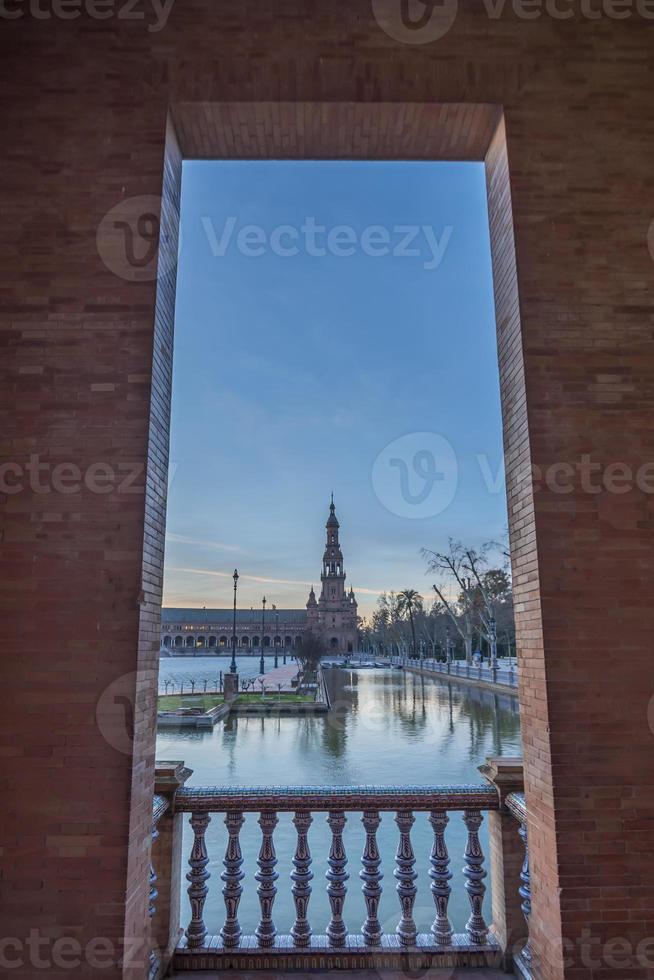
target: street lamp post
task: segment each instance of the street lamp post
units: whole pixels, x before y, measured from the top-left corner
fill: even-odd
[[[232,644],[232,656],[230,668],[230,673],[235,674],[237,673],[236,657],[236,614],[237,592],[237,584],[239,576],[236,568],[233,574],[234,587],[233,606],[233,621]]]
[[[265,628],[265,615],[266,599],[264,595],[262,602],[262,630],[261,643],[260,666],[260,673],[262,676],[265,672],[264,649],[264,644],[265,636],[264,638]]]
[[[274,667],[278,668],[278,648],[276,640],[279,633],[279,614],[275,605],[272,607],[275,611],[275,620],[276,624],[275,627],[274,648]]]

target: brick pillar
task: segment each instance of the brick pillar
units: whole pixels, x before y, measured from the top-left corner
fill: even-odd
[[[159,959],[159,977],[164,975],[182,932],[180,921],[180,899],[183,857],[182,850],[183,814],[175,811],[175,796],[177,789],[185,783],[192,773],[182,762],[157,761],[155,773],[155,793],[168,798],[168,808],[157,824],[158,836],[153,845],[152,854],[152,864],[157,877],[156,886],[157,890],[156,911],[152,921],[151,937],[152,947],[157,952]]]
[[[224,677],[224,697],[225,701],[233,700],[239,694],[239,679],[238,674],[226,673]]]
[[[524,847],[518,832],[519,824],[504,804],[508,793],[524,791],[522,758],[501,758],[489,758],[484,766],[480,766],[480,773],[497,789],[500,800],[500,810],[488,813],[491,880],[492,888],[492,915],[493,931],[504,953],[504,964],[507,969],[511,967],[515,946],[521,947],[527,936],[527,929],[519,895],[520,873],[524,856]]]

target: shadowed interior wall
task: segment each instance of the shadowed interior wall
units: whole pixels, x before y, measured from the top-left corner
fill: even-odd
[[[651,694],[652,495],[637,487],[620,493],[552,490],[540,479],[534,491],[522,463],[576,465],[585,453],[603,466],[620,461],[635,467],[652,458],[654,400],[651,291],[654,268],[646,240],[653,209],[650,33],[642,19],[520,20],[510,10],[491,20],[482,5],[463,4],[447,35],[426,45],[398,43],[381,30],[368,3],[328,0],[311,10],[297,0],[246,8],[232,1],[178,0],[164,29],[150,33],[146,21],[22,18],[4,23],[1,37],[5,127],[2,168],[4,458],[23,467],[34,453],[51,468],[59,463],[127,465],[140,474],[135,491],[56,493],[14,486],[2,498],[2,613],[9,653],[2,720],[5,808],[1,883],[6,935],[25,936],[31,927],[48,937],[141,937],[146,929],[149,802],[152,790],[154,698],[164,519],[173,277],[126,279],[109,270],[95,243],[102,217],[124,199],[164,193],[165,246],[173,248],[180,154],[213,155],[221,139],[229,152],[265,156],[288,137],[272,114],[248,131],[235,107],[210,139],[213,112],[200,116],[194,103],[335,102],[367,104],[349,112],[359,127],[345,138],[326,111],[301,140],[316,153],[359,157],[430,155],[410,125],[442,104],[482,106],[468,158],[487,160],[519,638],[537,966],[544,978],[563,975],[560,939],[577,941],[584,926],[601,942],[621,936],[633,945],[653,932],[654,797],[648,705]],[[506,162],[497,107],[505,111],[521,318],[503,229]],[[441,131],[439,156],[465,158],[455,127],[467,116],[455,113]],[[601,975],[575,947],[565,973],[571,978]],[[169,128],[167,167],[163,169],[169,107],[181,152]],[[124,704],[135,704],[133,747]],[[138,964],[112,975],[142,976]],[[629,975],[646,977],[642,962]],[[15,976],[34,974],[28,962]],[[407,104],[384,112],[383,103]]]

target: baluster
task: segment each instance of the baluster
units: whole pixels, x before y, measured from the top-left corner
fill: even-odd
[[[307,916],[308,905],[311,892],[310,882],[314,876],[310,868],[312,860],[308,843],[308,831],[313,819],[310,813],[299,811],[294,814],[293,822],[297,832],[297,843],[293,861],[294,869],[290,876],[293,882],[292,890],[296,913],[296,918],[291,930],[295,946],[302,947],[309,945],[312,931]]]
[[[258,822],[262,832],[262,842],[257,863],[259,868],[255,875],[255,879],[259,882],[258,893],[261,911],[261,918],[255,933],[261,947],[268,947],[274,944],[276,931],[272,916],[272,909],[277,891],[275,884],[279,874],[274,870],[277,863],[273,840],[273,833],[278,821],[275,811],[262,811],[259,818]]]
[[[400,943],[404,946],[409,946],[415,943],[417,931],[413,916],[413,908],[417,890],[414,882],[418,875],[414,872],[415,858],[410,837],[410,830],[415,821],[412,811],[397,811],[395,821],[400,831],[400,836],[396,856],[396,867],[394,874],[398,883],[396,887],[400,900],[402,916],[396,930]]]
[[[525,855],[520,874],[522,884],[519,889],[519,894],[522,900],[521,904],[521,908],[527,924],[527,940],[522,949],[521,954],[526,961],[530,963],[532,956],[529,935],[529,923],[531,911],[531,896],[528,841],[528,833],[526,823],[520,823],[518,831],[524,845],[525,851]]]
[[[223,865],[225,870],[221,874],[221,878],[224,883],[223,892],[226,911],[226,918],[220,934],[225,947],[237,947],[241,936],[241,929],[238,918],[238,908],[242,891],[241,881],[244,876],[241,867],[243,860],[239,838],[240,831],[245,821],[242,812],[236,811],[227,813],[224,820],[228,833],[228,841]]]
[[[332,841],[328,860],[329,868],[325,875],[328,880],[327,892],[329,897],[331,912],[331,917],[326,930],[330,945],[335,946],[341,946],[345,945],[347,930],[342,914],[346,892],[346,885],[349,875],[346,871],[347,859],[343,843],[342,835],[346,820],[344,811],[330,811],[327,818],[327,822],[332,832]]]
[[[190,870],[186,875],[186,879],[190,882],[188,892],[191,908],[191,920],[185,932],[189,948],[203,947],[207,932],[203,917],[203,910],[208,888],[206,883],[211,874],[205,869],[209,861],[205,841],[205,831],[211,819],[210,814],[193,812],[190,819],[190,824],[194,833],[194,839],[189,860]]]
[[[158,891],[156,886],[157,877],[153,861],[151,858],[149,873],[149,900],[148,915],[150,919],[153,919],[156,913],[156,901],[158,897]],[[159,959],[157,949],[152,947],[149,954],[149,978],[155,977],[159,966]],[[151,835],[152,846],[160,835],[157,830],[153,828]]]
[[[478,835],[478,831],[483,817],[479,810],[465,810],[463,816],[464,822],[468,831],[467,842],[465,852],[465,865],[463,871],[466,881],[465,887],[468,894],[471,907],[471,914],[466,926],[466,933],[471,942],[475,944],[484,944],[487,939],[488,930],[482,915],[483,898],[486,890],[483,880],[486,876],[486,872],[482,867],[484,858]]]
[[[449,899],[451,892],[450,881],[452,874],[449,870],[450,861],[445,840],[445,830],[450,818],[444,810],[431,812],[429,819],[434,832],[434,840],[430,857],[431,868],[429,874],[431,881],[431,889],[436,909],[436,914],[431,930],[438,944],[449,945],[452,939],[453,931],[447,912]]]
[[[367,946],[379,946],[381,942],[382,931],[378,916],[378,909],[382,891],[381,882],[383,875],[380,871],[381,860],[376,835],[381,819],[378,811],[364,811],[362,821],[366,834],[365,848],[362,857],[363,870],[358,874],[364,883],[362,887],[366,905],[367,915],[366,919],[362,926],[362,933]]]

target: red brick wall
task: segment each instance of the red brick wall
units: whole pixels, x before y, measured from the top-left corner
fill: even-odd
[[[519,622],[527,790],[530,808],[536,954],[542,977],[562,975],[558,938],[577,939],[585,925],[601,940],[653,935],[654,793],[647,708],[651,692],[652,501],[648,493],[554,494],[517,475],[514,463],[576,461],[585,451],[602,463],[652,458],[652,262],[645,239],[653,212],[650,24],[640,19],[519,20],[509,9],[492,21],[479,3],[463,2],[450,32],[432,44],[400,44],[382,31],[365,2],[306,4],[293,0],[250,5],[177,0],[166,28],[151,34],[143,21],[24,18],[2,24],[3,150],[1,167],[3,378],[8,411],[2,430],[5,456],[22,464],[35,452],[47,463],[149,465],[147,492],[14,493],[3,499],[1,618],[11,654],[2,719],[4,814],[1,888],[5,934],[22,937],[31,926],[47,936],[140,936],[147,900],[147,808],[152,786],[153,698],[165,494],[153,481],[165,479],[172,281],[160,293],[155,317],[155,281],[127,281],[111,273],[98,254],[95,237],[103,216],[123,198],[162,194],[166,116],[170,104],[234,101],[489,103],[505,107],[521,318],[501,233],[494,257]],[[136,749],[126,749],[122,702],[110,696],[99,727],[95,711],[102,693],[122,677],[119,695],[135,702]],[[503,152],[500,140],[488,156],[491,228],[501,223]],[[376,111],[350,141],[355,155],[389,143],[383,113]],[[171,145],[164,185],[174,214],[179,162]],[[577,949],[566,972],[569,977],[603,975]]]

